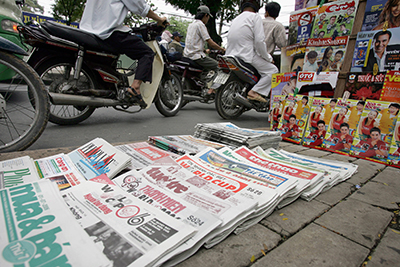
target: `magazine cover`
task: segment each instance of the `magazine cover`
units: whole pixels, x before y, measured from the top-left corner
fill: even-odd
[[[286,100],[279,125],[278,124],[278,129],[281,133],[282,139],[299,144],[301,142],[305,128],[307,123],[308,115],[310,111],[310,103],[312,103],[312,98],[304,95],[296,95],[290,94]]]
[[[282,95],[275,95],[273,98],[271,112],[269,113],[270,129],[270,130],[275,131],[277,131],[280,119],[282,115],[283,108],[285,104],[286,96]]]
[[[301,9],[308,8],[320,5],[321,1],[322,0],[295,0],[295,9],[296,11]]]
[[[390,1],[386,0],[367,0],[364,17],[363,23],[361,29],[361,31],[367,31],[376,30],[375,28],[382,23],[380,21],[380,16],[383,9],[386,3]]]
[[[290,46],[284,47],[281,50],[281,66],[280,70],[282,73],[286,73],[295,71],[299,68],[300,72],[302,70],[304,62],[305,51],[306,49],[306,45],[295,44]]]
[[[389,149],[388,162],[391,166],[395,167],[400,168],[400,119],[400,115],[397,119],[397,121],[391,144]]]
[[[390,70],[400,70],[400,28],[392,28],[385,31],[382,30],[358,32],[353,56],[351,72],[372,71],[375,73]]]
[[[363,72],[359,73],[355,72],[349,72],[346,78],[344,98],[345,98],[346,93],[349,99],[363,100],[364,101],[368,99],[373,100],[379,100],[381,93],[382,88],[384,84],[386,72],[379,72],[375,75],[371,72]]]
[[[97,138],[69,153],[68,155],[76,168],[77,168],[85,178],[87,180],[94,178],[103,174],[105,174],[111,179],[130,164],[131,158],[123,152],[117,149],[102,138]]]
[[[398,71],[387,71],[387,72],[383,86],[380,97],[381,102],[382,101],[387,101],[400,103],[400,72]]]
[[[357,130],[358,123],[360,119],[364,106],[365,102],[356,100],[344,99],[338,99],[335,109],[330,121],[323,145],[326,149],[335,152],[349,154],[353,140]]]
[[[317,7],[312,7],[314,8],[309,8],[296,11],[290,13],[289,22],[288,45],[292,45],[298,43],[304,43],[310,38],[318,38],[316,37],[312,37],[311,31],[314,19],[317,13],[318,9]]]
[[[313,97],[312,104],[310,109],[310,113],[304,136],[303,143],[306,146],[320,148],[322,146],[325,136],[329,124],[330,114],[326,110],[331,108],[330,104],[332,99],[326,98]],[[333,105],[335,108],[335,101]]]
[[[373,160],[383,163],[386,163],[390,144],[391,144],[392,138],[394,132],[398,114],[400,109],[400,104],[396,103],[386,102],[374,100],[368,100],[365,104],[364,109],[359,122],[351,150],[351,153],[356,156]]]
[[[339,72],[322,72],[318,74],[315,72],[307,72],[303,71],[298,73],[298,79],[296,84],[298,89],[299,89],[298,93],[300,94],[318,97],[333,97],[337,82]]]
[[[342,65],[344,58],[348,41],[348,36],[335,37],[334,41],[332,38],[312,39],[307,40],[306,54],[304,60],[303,71],[320,71],[324,72],[331,71],[341,71]]]
[[[292,94],[296,93],[296,85],[297,79],[296,72],[290,72],[288,73],[280,73],[272,74],[271,91],[271,99],[273,99],[275,95],[285,95]],[[271,104],[270,109],[272,109],[272,101]]]
[[[347,36],[351,34],[352,29],[358,5],[358,0],[343,0],[337,1],[331,3],[327,3],[319,7],[312,29],[312,35],[318,34],[318,38],[335,38],[339,36]]]

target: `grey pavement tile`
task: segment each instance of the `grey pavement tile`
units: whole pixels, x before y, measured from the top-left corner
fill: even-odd
[[[386,183],[390,186],[392,187],[396,187],[399,191],[400,189],[400,169],[392,167],[387,167],[372,180],[376,182]]]
[[[309,150],[310,148],[295,144],[292,144],[282,148],[284,150],[291,153],[296,153],[300,151]]]
[[[400,232],[389,228],[383,237],[381,241],[373,253],[371,259],[367,264],[368,267],[381,267],[386,266],[391,267],[400,265]]]
[[[261,250],[268,251],[275,247],[281,240],[281,236],[259,224],[257,224],[238,235],[233,234],[217,245],[210,249],[201,248],[197,253],[177,266],[182,267],[187,267],[200,266],[204,267],[208,266],[212,267],[219,266],[225,266],[229,267],[238,266],[246,266],[250,265],[252,256],[259,259],[263,254]]]
[[[341,236],[312,223],[295,235],[287,240],[265,256],[255,262],[251,267],[260,267],[269,266],[278,267],[282,266],[287,267],[319,266],[328,267],[347,267],[360,266],[369,253],[368,249]]]
[[[283,142],[283,141],[279,143],[279,148],[283,148],[288,146],[292,146],[294,144],[287,142]]]
[[[359,159],[351,163],[358,165],[358,172],[354,174],[351,178],[345,181],[354,185],[358,185],[366,183],[367,181],[373,177],[380,171],[386,168],[386,165],[373,162],[361,159]]]
[[[350,199],[341,202],[319,218],[314,222],[342,235],[352,240],[369,248],[373,247],[379,239],[379,237],[389,224],[392,218],[392,213],[357,200]]]
[[[306,150],[298,152],[297,154],[300,154],[305,156],[318,157],[316,158],[326,156],[332,154],[332,152],[325,151],[316,149],[308,149],[310,150]]]
[[[352,162],[357,160],[357,158],[346,155],[334,153],[331,153],[331,154],[321,157],[324,158],[331,160],[334,160],[348,162]]]
[[[382,207],[386,209],[397,209],[398,207],[395,202],[400,202],[400,194],[399,188],[393,187],[387,184],[370,181],[365,185],[350,196],[349,199],[353,199],[361,201],[376,206]]]
[[[310,223],[327,210],[330,206],[316,201],[312,201],[308,202],[301,199],[299,199],[287,206],[275,211],[270,215],[261,221],[261,223],[271,229],[280,234],[284,236],[290,236],[297,232],[305,226]]]
[[[329,205],[332,206],[336,204],[346,197],[351,193],[351,188],[353,185],[346,182],[341,183],[318,195],[315,199],[315,200]]]

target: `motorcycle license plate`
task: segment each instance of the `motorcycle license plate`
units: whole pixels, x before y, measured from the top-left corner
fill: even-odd
[[[213,86],[212,84],[211,88],[215,88],[214,89],[219,87],[220,85],[225,84],[228,79],[230,75],[226,73],[222,72],[220,72],[216,77],[213,82]]]

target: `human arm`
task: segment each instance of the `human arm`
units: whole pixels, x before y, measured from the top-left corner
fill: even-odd
[[[152,19],[156,21],[159,26],[165,26],[163,25],[164,23],[167,19],[166,17],[161,17],[157,15],[154,11],[150,9],[146,16],[147,17]]]
[[[267,52],[267,48],[264,40],[265,38],[263,24],[261,18],[258,16],[256,16],[254,22],[254,26],[253,30],[254,36],[254,48],[258,55],[265,59],[267,61],[272,63],[273,59],[271,55]]]
[[[226,51],[225,48],[223,48],[220,46],[210,38],[206,40],[208,44],[211,48],[225,52]]]

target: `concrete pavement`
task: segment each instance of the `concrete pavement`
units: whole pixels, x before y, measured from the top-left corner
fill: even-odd
[[[399,217],[400,201],[400,170],[377,163],[324,151],[312,149],[281,141],[280,148],[292,152],[305,155],[354,163],[359,166],[358,172],[350,178],[318,196],[313,200],[309,202],[299,199],[293,203],[281,209],[277,210],[257,224],[246,231],[238,235],[233,234],[217,245],[210,249],[201,248],[195,255],[178,265],[179,267],[208,266],[258,266],[381,266],[400,266],[400,221]],[[26,155],[36,158],[40,158],[62,152],[67,153],[75,148],[51,149],[0,154],[0,160]]]

